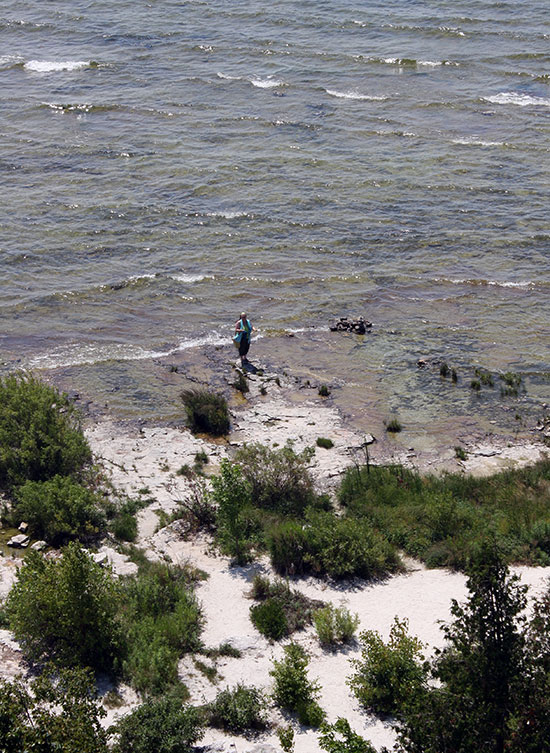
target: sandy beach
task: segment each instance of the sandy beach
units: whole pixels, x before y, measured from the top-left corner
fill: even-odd
[[[85,431],[95,457],[116,488],[132,496],[145,493],[150,502],[138,515],[139,534],[136,543],[151,558],[177,563],[188,562],[208,575],[196,590],[205,616],[204,644],[211,648],[227,642],[241,651],[241,658],[204,659],[217,669],[212,682],[196,666],[192,656],[186,656],[179,664],[180,677],[190,690],[192,704],[209,703],[222,688],[242,682],[270,693],[272,661],[281,657],[285,641],[270,643],[255,628],[250,619],[250,585],[255,573],[275,576],[265,556],[246,567],[232,566],[228,558],[216,552],[208,536],[185,536],[177,521],[161,528],[159,513],[169,515],[191,492],[190,480],[176,472],[184,465],[192,465],[197,451],[208,455],[207,475],[215,474],[222,458],[229,458],[244,442],[260,442],[274,448],[292,440],[294,448],[316,447],[310,466],[318,489],[332,493],[342,472],[353,462],[364,462],[363,444],[367,438],[372,463],[398,462],[425,471],[455,470],[486,475],[500,469],[533,463],[545,455],[546,447],[535,432],[531,442],[511,443],[509,439],[491,437],[468,447],[468,459],[459,462],[450,448],[437,455],[396,446],[364,434],[345,421],[335,405],[311,390],[298,389],[292,375],[278,376],[267,371],[260,375],[249,374],[250,392],[231,401],[232,428],[227,440],[214,441],[204,436],[194,436],[183,424],[157,425],[117,421],[115,415],[89,415]],[[348,609],[359,616],[359,630],[376,629],[386,639],[395,616],[408,619],[411,633],[421,639],[428,657],[443,641],[440,624],[450,618],[451,600],[466,597],[465,578],[461,573],[427,569],[420,563],[406,558],[406,571],[377,582],[332,582],[326,579],[290,578],[291,586],[307,596]],[[394,744],[395,734],[390,720],[380,720],[361,709],[346,683],[352,671],[351,661],[361,655],[357,641],[337,652],[321,648],[311,626],[292,637],[310,653],[310,677],[321,684],[321,703],[331,723],[342,715],[379,749]],[[259,743],[279,749],[276,726],[291,721],[296,733],[296,753],[313,753],[319,750],[316,733],[270,707],[271,728],[254,739],[237,738],[209,728],[202,744],[244,753]],[[106,542],[95,556],[111,565],[115,575],[132,574],[137,569],[113,542]],[[20,651],[7,630],[0,633],[3,676],[11,676],[22,667]],[[534,597],[550,575],[550,568],[514,567]],[[124,704],[107,712],[106,724],[110,723],[140,703],[131,688],[119,688]],[[0,589],[3,597],[13,582],[18,561],[4,556],[0,563]],[[331,450],[314,446],[318,436],[329,438],[335,443]]]

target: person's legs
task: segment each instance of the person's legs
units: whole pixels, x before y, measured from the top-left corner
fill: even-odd
[[[243,365],[247,362],[246,356],[249,350],[250,342],[248,338],[243,334],[241,341],[239,345],[239,354],[241,358],[241,364]]]

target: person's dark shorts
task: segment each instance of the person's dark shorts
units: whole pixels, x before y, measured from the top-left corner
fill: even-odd
[[[247,355],[248,352],[250,347],[250,342],[249,338],[243,335],[239,344],[239,356],[243,357]]]

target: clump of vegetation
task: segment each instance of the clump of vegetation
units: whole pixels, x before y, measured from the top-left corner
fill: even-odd
[[[476,367],[474,370],[474,373],[481,385],[489,387],[494,387],[494,380],[492,374],[487,370]]]
[[[376,753],[374,746],[352,730],[347,720],[339,717],[333,725],[323,724],[321,728],[321,734],[319,737],[319,744],[322,749],[328,753]]]
[[[316,441],[316,445],[321,448],[327,449],[331,449],[334,445],[333,441],[330,438],[318,437]]]
[[[194,461],[194,466],[199,468],[209,463],[209,457],[205,451],[199,451],[195,454]]]
[[[396,617],[390,631],[389,643],[385,644],[378,632],[370,630],[361,633],[360,637],[362,645],[362,659],[351,662],[356,671],[349,680],[349,684],[355,696],[364,707],[385,714],[397,714],[408,698],[418,692],[424,682],[426,672],[423,664],[422,645],[419,640],[408,634],[408,625],[406,620],[400,620]]]
[[[313,510],[307,510],[304,524],[289,519],[273,526],[269,533],[268,545],[273,565],[278,572],[285,575],[312,573],[316,575],[327,574],[335,578],[343,578],[356,576],[366,578],[378,577],[392,571],[399,570],[400,562],[395,549],[379,531],[375,530],[368,520],[349,517],[338,517],[332,512]]]
[[[466,451],[460,446],[455,446],[454,449],[455,453],[455,457],[459,460],[463,461],[467,460],[468,455]]]
[[[386,427],[386,431],[390,433],[398,433],[402,431],[402,426],[398,419],[394,418],[387,422]]]
[[[248,543],[244,535],[243,517],[244,511],[251,505],[251,485],[239,464],[232,463],[224,459],[221,464],[220,475],[212,479],[213,492],[212,496],[218,507],[217,514],[217,537],[224,551],[234,557],[237,563],[242,564],[248,560]]]
[[[262,692],[257,688],[238,684],[232,688],[227,688],[219,692],[215,699],[208,707],[209,722],[211,726],[220,728],[237,735],[252,729],[262,729],[266,727],[265,708],[265,699]]]
[[[227,403],[224,397],[204,389],[184,390],[181,395],[185,408],[189,426],[193,432],[202,432],[216,436],[227,434],[229,430],[229,415]]]
[[[191,588],[191,576],[188,569],[160,563],[144,563],[140,567],[137,577],[128,577],[123,584],[122,605],[123,628],[128,649],[123,662],[123,672],[135,689],[144,694],[159,695],[178,684],[177,663],[182,654],[199,650],[202,646],[200,636],[204,622],[198,602]]]
[[[72,539],[92,539],[105,530],[106,524],[105,516],[100,507],[100,501],[92,491],[69,477],[57,475],[46,481],[27,481],[14,492],[14,505],[9,517],[18,525],[22,521],[28,522],[31,535],[44,540],[55,547]]]
[[[91,460],[91,452],[80,426],[79,415],[69,398],[51,387],[28,375],[11,375],[0,380],[0,488],[10,490],[28,481],[46,481],[58,475],[65,476],[79,473],[85,464]]]
[[[483,750],[516,753],[537,753],[544,750],[550,737],[550,720],[547,688],[550,680],[550,664],[548,660],[548,639],[550,623],[550,590],[536,601],[532,616],[528,621],[525,613],[526,587],[519,584],[519,578],[510,574],[493,540],[480,546],[468,567],[468,581],[469,597],[463,605],[453,601],[452,610],[453,621],[444,627],[446,646],[436,656],[432,666],[430,681],[423,684],[419,691],[411,695],[402,708],[398,750],[404,753],[423,751],[461,750],[467,753]]]
[[[254,506],[285,514],[300,515],[310,505],[314,503],[315,499],[313,480],[308,467],[314,450],[308,448],[300,453],[296,453],[289,444],[282,448],[273,450],[261,444],[249,444],[239,449],[236,454],[236,461],[241,465],[242,473],[250,484],[252,501]]]
[[[448,364],[445,362],[443,362],[440,367],[440,371],[439,372],[441,377],[445,378],[449,375],[450,371]]]
[[[472,379],[470,383],[470,388],[478,393],[481,389],[481,384],[480,380],[476,379]]]
[[[310,726],[317,727],[324,721],[325,715],[318,703],[320,692],[319,684],[308,679],[307,668],[309,660],[304,649],[297,644],[291,643],[284,648],[284,658],[280,661],[274,660],[274,666],[270,673],[274,680],[273,698],[276,704],[282,708],[297,714],[300,723]]]
[[[359,624],[359,619],[358,615],[352,615],[349,610],[343,607],[335,607],[330,604],[314,612],[313,619],[318,638],[322,645],[331,646],[352,642]]]
[[[521,375],[511,372],[507,372],[500,375],[500,380],[504,383],[501,387],[501,396],[511,396],[516,397],[518,396],[522,381]]]
[[[329,396],[331,392],[329,388],[326,384],[323,384],[319,387],[318,392],[319,396],[323,397],[327,397]]]
[[[303,629],[306,625],[311,624],[316,610],[323,605],[321,601],[310,599],[296,590],[290,588],[289,584],[282,580],[271,581],[266,577],[257,574],[253,581],[250,595],[262,603],[251,608],[251,618],[258,630],[268,637],[277,640],[298,630]]]
[[[8,596],[6,607],[11,629],[29,661],[38,664],[51,660],[60,667],[89,667],[95,670],[113,670],[121,649],[121,633],[118,617],[120,601],[118,587],[110,573],[99,565],[76,543],[70,543],[59,560],[46,559],[36,552],[30,551],[17,573],[17,579]]]
[[[0,680],[0,749],[5,752],[12,751],[62,751],[66,753],[81,753],[86,750],[95,753],[108,753],[107,734],[99,721],[106,715],[96,696],[92,674],[81,669],[61,670],[48,666],[40,677],[33,679],[29,684],[18,678],[12,681]]]
[[[149,699],[117,723],[115,730],[119,736],[114,748],[114,753],[181,753],[192,753],[195,745],[204,735],[203,724],[199,710],[190,706],[182,705],[181,699],[176,695],[168,695],[157,699]]]
[[[456,384],[458,380],[458,376],[457,372],[455,368],[452,368],[451,371],[451,381]]]
[[[346,511],[346,518],[365,520],[376,531],[383,531],[391,544],[424,561],[429,567],[447,567],[463,569],[488,531],[494,531],[500,547],[508,561],[536,564],[550,564],[550,460],[544,460],[530,467],[504,471],[489,477],[477,478],[459,473],[448,473],[441,476],[422,476],[401,466],[371,466],[370,470],[351,468],[341,483],[339,498]]]
[[[294,749],[294,731],[290,723],[288,726],[277,728],[277,734],[282,750],[286,753],[291,753]]]
[[[248,382],[243,372],[239,369],[237,369],[236,374],[235,380],[233,383],[234,388],[243,394],[249,392]]]

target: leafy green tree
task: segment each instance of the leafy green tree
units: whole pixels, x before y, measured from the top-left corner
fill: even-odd
[[[182,705],[181,699],[173,695],[169,695],[156,699],[147,701],[120,721],[115,730],[120,734],[113,753],[191,753],[194,745],[203,735],[202,724],[199,712],[193,707]]]
[[[50,659],[57,665],[66,667],[81,666],[99,670],[111,670],[119,649],[120,631],[117,616],[119,605],[119,591],[109,571],[102,568],[74,541],[64,549],[62,557],[57,560],[47,559],[36,552],[29,552],[17,575],[17,579],[8,596],[6,607],[11,628],[30,662],[40,663]]]
[[[101,728],[100,719],[106,714],[95,697],[93,680],[88,672],[81,670],[55,670],[48,668],[42,676],[31,682],[30,689],[20,678],[13,681],[0,681],[0,753],[20,753],[34,751],[38,753],[108,753],[106,732]]]
[[[509,748],[520,684],[525,664],[525,639],[521,628],[525,623],[523,612],[526,602],[526,588],[520,585],[518,576],[511,576],[494,543],[484,543],[470,567],[467,585],[471,594],[464,605],[452,604],[453,622],[444,628],[447,645],[436,658],[433,671],[435,677],[442,685],[437,688],[425,687],[411,697],[405,707],[400,737],[401,750],[411,753],[500,753]]]
[[[240,563],[244,563],[247,559],[247,549],[245,539],[243,535],[242,514],[245,509],[250,506],[251,498],[251,486],[244,476],[240,465],[232,463],[224,459],[221,463],[220,475],[212,479],[213,491],[213,497],[218,506],[218,536],[223,548]]]
[[[348,682],[353,692],[362,705],[375,711],[390,714],[399,714],[404,703],[422,687],[426,676],[426,671],[423,665],[422,644],[419,640],[408,633],[408,624],[406,620],[400,620],[396,617],[390,631],[389,642],[385,643],[378,632],[373,630],[364,631],[360,636],[362,647],[362,659],[351,662],[356,670]]]
[[[68,397],[61,394],[54,388],[29,375],[11,375],[0,380],[0,488],[11,489],[27,481],[44,481],[56,475],[69,475],[79,471],[91,458],[90,448],[80,428],[78,414]]]
[[[321,734],[319,738],[319,743],[322,749],[330,753],[376,753],[376,750],[371,743],[366,740],[352,730],[347,720],[343,718],[338,718],[334,724],[330,725],[326,724],[321,727]]]

